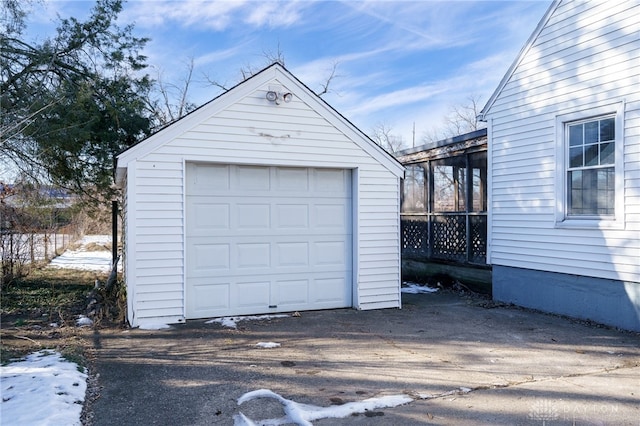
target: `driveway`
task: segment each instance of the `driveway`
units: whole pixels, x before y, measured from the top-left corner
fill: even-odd
[[[312,425],[467,425],[490,424],[513,425],[578,425],[587,424],[640,425],[640,335],[509,306],[496,306],[492,302],[447,291],[429,294],[403,295],[403,309],[370,311],[342,310],[302,312],[302,316],[239,322],[237,330],[199,320],[165,330],[96,330],[94,337],[97,358],[95,366],[99,398],[89,406],[93,425],[206,425],[260,424],[260,420],[280,418],[290,422],[297,416],[334,414],[352,409],[353,414],[343,418],[322,418],[312,421]],[[265,398],[250,399],[238,406],[238,399],[248,392],[268,389],[284,400]],[[281,346],[266,349],[258,343],[276,343]]]

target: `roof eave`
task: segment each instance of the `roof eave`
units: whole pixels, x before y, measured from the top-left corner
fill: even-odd
[[[508,82],[518,66],[521,62],[526,54],[530,49],[542,30],[546,25],[550,17],[557,8],[562,0],[553,0],[553,1],[545,13],[535,29],[503,77],[495,90],[477,117],[479,121],[486,122],[488,114],[497,98]]]

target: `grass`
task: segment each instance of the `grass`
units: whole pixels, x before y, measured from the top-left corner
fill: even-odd
[[[96,278],[104,282],[107,278],[106,274],[73,270],[50,268],[35,269],[27,276],[16,280],[2,288],[0,314],[2,339],[0,343],[0,361],[3,365],[12,359],[19,358],[31,352],[43,349],[54,349],[76,362],[81,360],[86,343],[75,326],[77,315],[86,313],[86,297],[94,287]],[[50,324],[57,323],[55,327]]]
[[[96,279],[106,280],[106,275],[98,274],[94,272],[48,268],[43,268],[33,271],[27,276],[16,280],[2,290],[2,305],[0,311],[2,317],[10,318],[23,324],[41,320],[43,316],[48,316],[50,321],[58,320],[65,321],[65,313],[73,315],[78,308],[84,303],[84,299],[94,286]],[[53,318],[54,314],[58,314],[59,318]]]

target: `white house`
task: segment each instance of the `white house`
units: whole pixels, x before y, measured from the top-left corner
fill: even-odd
[[[274,64],[188,115],[117,156],[116,181],[124,189],[124,254],[129,320],[134,327],[148,323],[178,323],[189,319],[234,315],[351,307],[359,309],[400,308],[399,186],[404,170],[400,164],[279,64]]]
[[[489,224],[488,262],[493,265],[493,294],[495,299],[542,310],[591,320],[640,332],[640,5],[639,1],[593,2],[564,0],[554,2],[482,111],[480,118],[488,122]]]

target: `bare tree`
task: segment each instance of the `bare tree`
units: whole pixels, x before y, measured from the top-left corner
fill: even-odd
[[[383,122],[379,122],[373,126],[369,135],[374,142],[386,150],[391,153],[398,151],[405,145],[402,136],[393,134],[391,126]]]
[[[204,77],[207,82],[212,86],[216,87],[224,91],[228,90],[239,82],[245,81],[265,67],[275,63],[285,66],[285,56],[278,43],[276,51],[262,51],[263,60],[259,66],[252,64],[247,64],[239,69],[239,79],[232,83],[224,82],[206,75]],[[320,85],[320,89],[315,92],[320,97],[331,92],[330,87],[331,83],[338,77],[337,70],[339,63],[335,61],[328,71],[328,75]]]
[[[61,192],[52,187],[42,185],[28,176],[23,174],[16,184],[11,185],[0,182],[0,287],[3,287],[14,279],[26,275],[36,264],[40,260],[47,260],[54,256],[59,246],[56,236],[60,228],[61,217],[71,217],[71,208],[61,206]]]
[[[193,110],[198,106],[189,100],[189,91],[193,82],[194,61],[191,57],[185,65],[185,72],[183,77],[176,83],[172,83],[165,81],[162,70],[158,70],[154,90],[157,97],[149,102],[149,108],[154,121],[154,129],[175,121],[179,119]]]
[[[236,84],[246,80],[258,72],[264,67],[274,63],[278,63],[285,67],[285,58],[278,42],[277,51],[263,51],[261,55],[263,59],[262,63],[262,67],[250,63],[243,66],[238,70],[239,74],[238,79],[231,83],[217,79],[205,74],[204,78],[208,83],[210,85],[218,88],[224,91],[228,90]]]
[[[477,118],[482,107],[481,97],[477,95],[469,95],[465,103],[453,105],[449,108],[449,112],[442,120],[442,125],[434,128],[426,132],[423,137],[423,142],[428,143],[475,131],[480,129],[486,127],[485,123],[479,121]]]
[[[315,93],[321,97],[326,94],[330,92],[330,86],[333,80],[340,76],[336,73],[339,62],[333,62],[333,63],[328,76],[321,85],[321,89]]]

